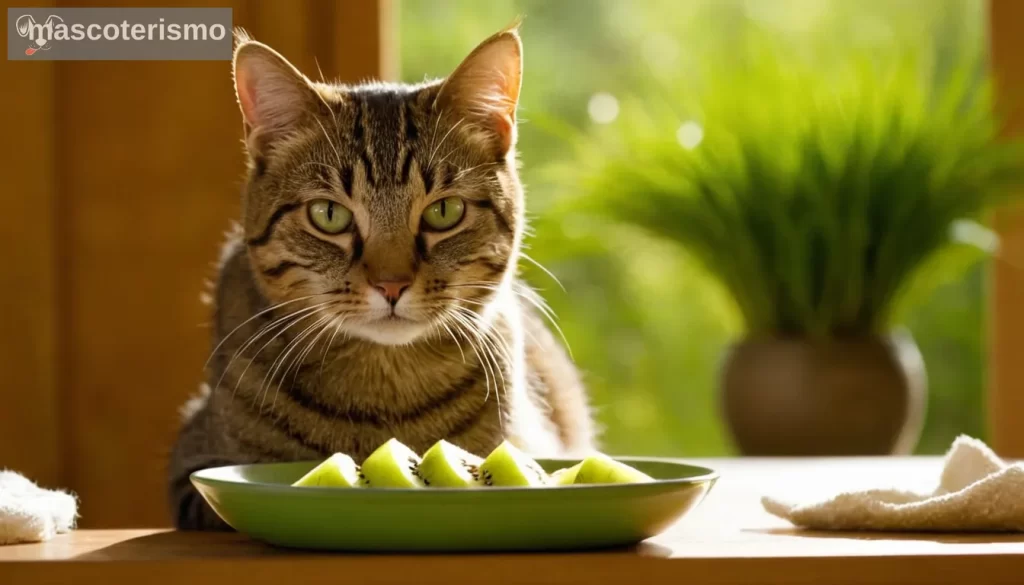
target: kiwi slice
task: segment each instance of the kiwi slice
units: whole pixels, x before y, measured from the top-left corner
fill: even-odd
[[[462,488],[479,486],[479,467],[483,460],[476,456],[446,441],[442,440],[436,443],[425,453],[418,467],[418,473],[426,485],[433,487],[458,487]]]
[[[298,487],[358,487],[360,478],[360,472],[358,467],[350,456],[340,453],[336,453],[315,467],[291,485]]]
[[[549,478],[545,471],[533,460],[510,443],[505,441],[489,454],[479,467],[481,479],[486,486],[503,487],[523,487],[547,485]]]
[[[604,484],[641,483],[655,481],[651,477],[630,466],[602,454],[595,454],[588,457],[579,464],[574,483],[579,484]]]
[[[364,461],[361,467],[363,486],[378,488],[418,488],[426,485],[418,473],[418,466],[421,458],[409,448],[396,439],[392,438],[377,449]]]
[[[570,467],[557,470],[551,474],[551,484],[560,486],[571,485],[575,483],[579,472],[583,464],[582,462]]]

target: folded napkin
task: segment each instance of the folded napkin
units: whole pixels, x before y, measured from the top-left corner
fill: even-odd
[[[77,515],[77,501],[74,496],[64,492],[44,489],[14,471],[0,470],[0,545],[24,542],[38,542],[50,539],[56,534],[70,531],[74,526]]]
[[[762,498],[762,505],[770,513],[805,528],[829,530],[986,532],[1024,531],[1024,464],[1007,465],[981,441],[965,436],[956,439],[946,456],[938,488],[929,495],[892,489],[877,489],[842,493],[823,501],[795,504],[768,497]]]

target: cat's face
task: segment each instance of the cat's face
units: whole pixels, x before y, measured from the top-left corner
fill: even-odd
[[[235,55],[236,89],[246,125],[250,170],[244,198],[244,229],[255,278],[270,301],[308,312],[304,325],[332,324],[345,333],[382,344],[407,344],[425,335],[470,326],[514,270],[522,222],[522,193],[515,167],[515,109],[520,87],[521,47],[516,31],[505,31],[485,41],[444,81],[413,86],[397,85],[336,86],[310,82],[274,51],[253,41],[242,41]]]

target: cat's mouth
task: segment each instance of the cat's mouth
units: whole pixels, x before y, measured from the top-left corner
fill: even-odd
[[[418,322],[416,321],[399,315],[392,311],[393,312],[377,321],[392,323],[399,323],[413,324]]]
[[[410,343],[422,336],[428,329],[427,323],[391,313],[391,314],[368,320],[362,323],[352,323],[350,329],[358,336],[377,343],[387,345],[402,345]]]
[[[365,312],[361,315],[347,320],[345,327],[349,332],[361,338],[385,345],[402,345],[410,343],[419,338],[429,330],[429,322],[415,314],[410,314],[400,306],[398,307],[378,307]]]

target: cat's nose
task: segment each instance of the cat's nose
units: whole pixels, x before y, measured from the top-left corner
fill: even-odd
[[[387,281],[371,282],[372,286],[383,295],[386,300],[393,306],[396,304],[401,296],[412,284],[411,280],[402,279],[404,280],[391,280]]]

